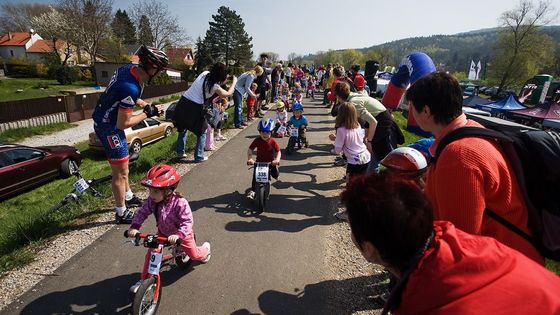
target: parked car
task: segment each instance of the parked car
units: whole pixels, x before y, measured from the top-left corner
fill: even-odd
[[[162,122],[153,118],[147,118],[136,125],[124,130],[129,148],[130,153],[139,153],[143,146],[149,144],[166,137],[170,136],[173,128],[173,124],[169,122]],[[95,132],[89,133],[89,147],[94,150],[101,151],[105,151]]]
[[[472,85],[465,87],[465,89],[463,91],[463,95],[466,96],[471,96],[478,95],[478,90],[477,86],[473,85]]]
[[[75,147],[62,145],[56,146],[31,147],[13,144],[0,144],[0,199],[14,195],[28,189],[45,183],[60,176],[64,178],[71,176],[81,163],[82,159],[80,152]]]
[[[496,96],[498,91],[498,87],[490,87],[485,90],[485,94],[489,96]]]
[[[167,108],[165,112],[165,120],[168,121],[172,121],[174,117],[176,107],[178,102],[172,102]]]

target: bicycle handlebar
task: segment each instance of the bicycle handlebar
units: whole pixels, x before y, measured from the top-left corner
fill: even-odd
[[[141,239],[145,239],[144,243],[145,247],[146,245],[149,240],[153,241],[155,240],[159,244],[168,245],[172,245],[172,244],[168,242],[168,238],[150,234],[144,234],[139,232],[135,234],[137,235],[131,236],[135,239],[134,243],[136,246],[140,246],[140,241]],[[175,245],[180,246],[183,240],[179,239],[175,242]],[[124,230],[124,236],[125,238],[129,238],[128,230]]]

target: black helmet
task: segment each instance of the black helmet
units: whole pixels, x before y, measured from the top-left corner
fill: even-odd
[[[146,66],[152,67],[160,71],[168,67],[169,61],[168,56],[162,51],[156,48],[152,47],[148,47],[142,44],[138,49],[136,53],[139,57],[140,65],[145,69]]]

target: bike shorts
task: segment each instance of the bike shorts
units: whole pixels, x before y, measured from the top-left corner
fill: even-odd
[[[103,146],[108,160],[109,164],[114,165],[122,164],[128,162],[129,156],[129,152],[128,145],[125,134],[123,130],[114,129],[110,129],[94,128],[96,134]]]

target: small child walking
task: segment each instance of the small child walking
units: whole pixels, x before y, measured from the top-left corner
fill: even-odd
[[[251,122],[254,118],[253,117],[253,113],[257,99],[249,94],[246,101],[247,107],[247,120]],[[256,93],[258,86],[256,83],[252,83],[250,87],[250,88],[253,93],[254,94],[258,94]]]
[[[180,247],[192,260],[207,263],[211,258],[210,242],[204,242],[201,246],[197,246],[194,237],[193,224],[193,216],[188,202],[175,190],[181,178],[180,174],[171,166],[163,164],[158,164],[150,169],[140,183],[149,189],[149,197],[135,215],[128,231],[128,236],[133,237],[138,233],[143,223],[149,215],[154,214],[156,220],[157,234],[160,237],[167,237],[169,242],[173,244],[179,239],[183,240]],[[148,269],[152,249],[148,249],[140,279],[137,283],[130,287],[131,292],[136,293],[138,289],[142,284],[144,279],[149,278]]]
[[[226,137],[222,135],[222,128],[223,130],[228,119],[228,112],[226,112],[227,107],[228,109],[228,104],[229,102],[227,98],[221,98],[220,101],[220,105],[219,103],[220,109],[221,119],[216,129],[216,135],[215,140],[220,141],[224,141],[228,139]]]

